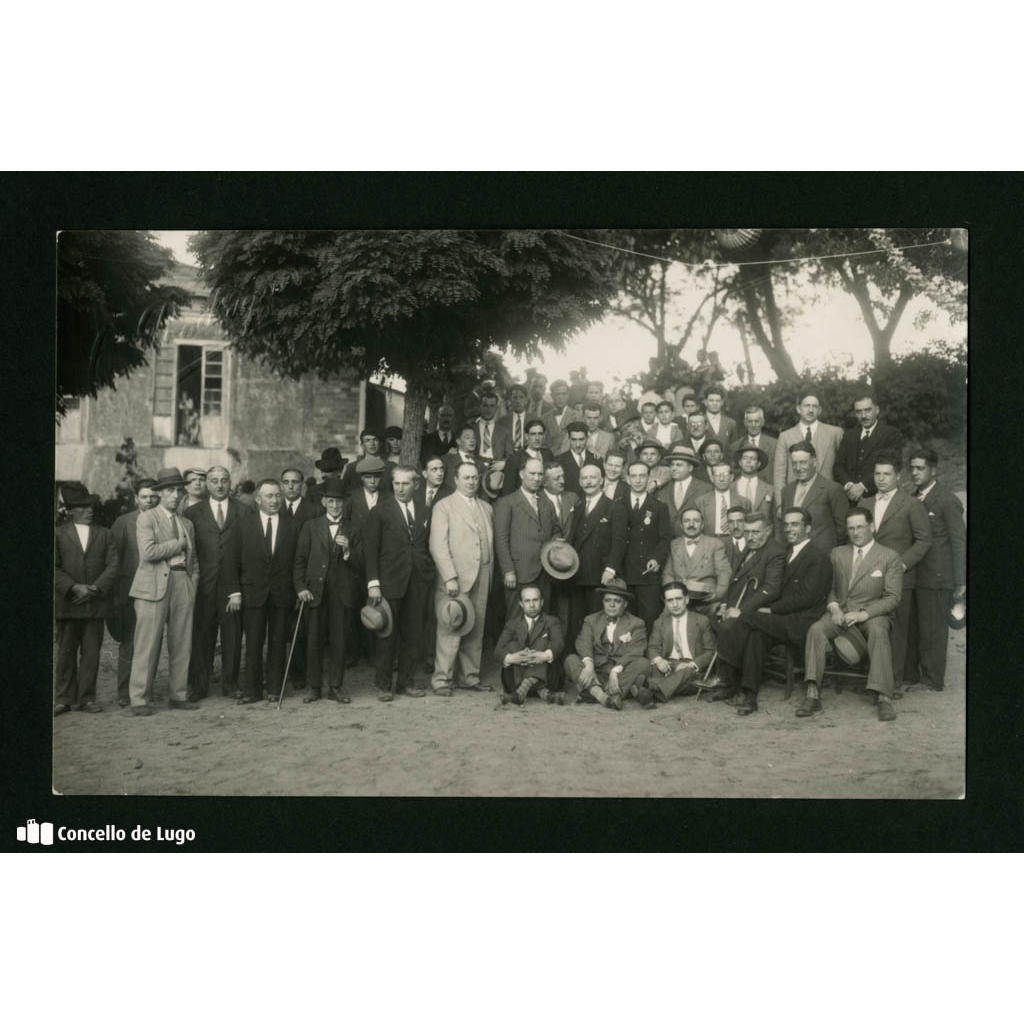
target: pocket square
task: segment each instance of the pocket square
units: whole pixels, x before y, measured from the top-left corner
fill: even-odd
[[[879,569],[875,569],[869,574],[873,578],[879,578],[883,576],[883,572]]]
[[[598,521],[601,523],[606,523],[609,521],[607,517],[603,517]]]

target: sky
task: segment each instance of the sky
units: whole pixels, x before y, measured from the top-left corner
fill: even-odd
[[[602,380],[608,388],[645,369],[656,351],[655,337],[643,328],[620,317],[610,316],[572,339],[561,354],[551,349],[539,360],[518,360],[506,354],[505,363],[512,375],[522,378],[528,365],[536,366],[551,380],[561,377],[568,380],[570,370],[586,367],[589,380]],[[828,362],[845,363],[853,368],[873,360],[871,340],[854,297],[837,288],[828,290],[814,306],[807,307],[786,331],[786,346],[798,370]],[[903,315],[892,344],[893,355],[914,351],[933,339],[962,340],[966,332],[966,325],[950,325],[948,318],[939,311],[936,320],[919,332],[913,324],[918,313],[932,306],[928,300],[920,296],[911,302]],[[718,352],[722,367],[728,371],[727,385],[739,385],[734,368],[744,360],[741,339],[737,332],[719,320],[708,348]],[[187,250],[189,231],[153,231],[160,243],[171,248],[179,261],[195,265],[195,260]],[[763,383],[773,378],[767,362],[757,345],[753,345],[751,356],[757,381]],[[695,363],[696,341],[691,341],[683,357]],[[683,309],[682,323],[688,315]]]

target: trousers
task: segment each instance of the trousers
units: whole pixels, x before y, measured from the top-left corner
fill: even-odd
[[[167,590],[160,600],[152,601],[139,598],[135,599],[136,622],[132,668],[129,684],[129,697],[133,707],[147,704],[152,698],[152,689],[161,651],[161,635],[166,634],[169,675],[169,699],[177,701],[187,701],[189,663],[191,655],[195,586],[184,572],[171,571],[168,577]]]
[[[104,629],[104,619],[100,618],[57,619],[57,656],[55,678],[55,704],[70,705],[82,704],[95,701],[97,676]]]
[[[860,631],[867,641],[870,663],[866,688],[892,698],[894,683],[890,634],[890,622],[888,616],[877,616],[854,627]],[[829,643],[841,630],[833,624],[830,614],[826,613],[808,629],[805,647],[805,680],[821,683],[825,669],[825,657]]]

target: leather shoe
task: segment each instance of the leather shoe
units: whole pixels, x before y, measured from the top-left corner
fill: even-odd
[[[119,708],[125,708],[130,706],[130,698],[119,698],[118,702]]]
[[[133,716],[149,716],[153,713],[151,708],[147,705],[140,705],[131,707],[131,712]]]
[[[820,698],[815,698],[805,697],[801,704],[796,710],[796,717],[808,717],[822,710],[822,704]]]
[[[896,716],[895,708],[890,700],[880,697],[878,703],[878,721],[891,721],[895,720]]]
[[[644,685],[637,688],[636,697],[637,702],[644,708],[649,707],[653,702],[653,698],[652,691]]]
[[[102,712],[103,708],[96,703],[90,701],[83,704],[79,707],[80,711],[88,713],[97,713]]]
[[[57,717],[62,714],[69,712],[71,709],[70,705],[62,704],[55,704],[53,711],[53,718]]]
[[[758,704],[755,696],[745,691],[741,691],[742,701],[735,704],[738,716],[748,716],[758,711]]]
[[[729,701],[735,698],[736,692],[726,688],[716,688],[707,691],[705,697],[706,702]]]
[[[608,696],[608,706],[617,711],[622,711],[623,707],[623,702],[621,692],[616,692]]]
[[[425,696],[425,691],[421,688],[410,686],[406,686],[401,691],[406,697],[419,698]]]
[[[315,690],[303,698],[303,703],[308,704],[316,702],[321,700],[321,692]]]
[[[188,710],[199,709],[199,704],[188,700],[185,701],[169,700],[168,704],[171,709]]]
[[[549,692],[545,699],[546,699],[547,703],[560,706],[564,706],[567,702],[566,696],[562,691],[551,693]]]
[[[385,702],[390,702],[394,699],[390,691],[380,690],[382,691],[378,691],[377,696],[378,701]]]
[[[450,686],[446,685],[442,685],[437,687],[432,687],[434,695],[439,696],[448,697],[452,697],[452,690]]]
[[[328,698],[338,703],[345,704],[351,703],[351,698],[345,695],[339,690],[339,689],[331,687],[329,690]]]
[[[252,705],[260,702],[260,698],[248,696],[244,696],[236,700],[237,705]]]

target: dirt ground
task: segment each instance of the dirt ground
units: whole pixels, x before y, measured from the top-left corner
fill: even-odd
[[[198,711],[171,711],[166,705],[166,653],[157,676],[155,715],[138,718],[116,707],[116,645],[106,637],[97,692],[104,714],[67,713],[54,720],[53,786],[65,795],[394,796],[916,798],[961,798],[965,784],[965,631],[951,635],[946,690],[910,692],[897,704],[897,721],[880,724],[866,694],[825,688],[823,713],[806,720],[794,717],[800,691],[785,703],[781,687],[765,686],[757,715],[740,719],[730,706],[682,698],[647,712],[630,700],[620,713],[594,705],[549,706],[531,698],[526,707],[500,707],[497,664],[483,674],[496,692],[455,691],[454,697],[397,698],[391,705],[375,700],[371,669],[363,661],[347,674],[345,687],[353,703],[304,705],[290,686],[280,710],[268,702],[243,707],[221,696],[218,682]]]

